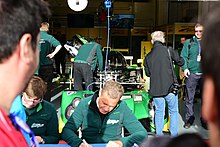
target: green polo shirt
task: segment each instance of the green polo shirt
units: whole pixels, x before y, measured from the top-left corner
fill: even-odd
[[[46,57],[48,54],[52,53],[54,48],[55,48],[59,45],[61,45],[60,42],[51,35],[49,34],[45,31],[41,31],[40,34],[39,50],[40,52],[40,58],[39,62],[40,66],[51,65],[53,64],[53,60],[49,59],[50,58]]]

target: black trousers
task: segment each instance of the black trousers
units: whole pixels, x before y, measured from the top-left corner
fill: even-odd
[[[90,85],[93,81],[93,72],[90,65],[86,63],[76,63],[75,61],[74,66],[74,90],[84,90],[86,89],[92,91],[93,87],[94,86]],[[85,82],[85,88],[83,88],[83,79]]]
[[[47,84],[47,91],[44,97],[44,101],[45,100],[49,102],[50,102],[51,98],[52,81],[53,77],[53,65],[46,65],[44,66],[40,66],[39,71],[39,77],[41,77]]]
[[[63,56],[55,56],[55,60],[56,70],[57,74],[61,74],[60,71],[60,64],[62,68],[62,74],[65,74],[65,70],[66,66],[65,67],[66,62],[65,59],[65,55]]]

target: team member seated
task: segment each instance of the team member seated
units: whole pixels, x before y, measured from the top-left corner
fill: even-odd
[[[66,142],[73,147],[84,147],[87,145],[83,139],[90,144],[101,143],[107,143],[107,147],[109,146],[114,147],[131,147],[134,143],[138,144],[143,141],[143,139],[147,137],[147,133],[145,129],[142,125],[132,113],[131,111],[124,101],[119,100],[123,94],[124,90],[123,86],[112,80],[108,80],[105,84],[103,88],[98,92],[93,95],[86,98],[81,101],[65,125],[63,129],[61,137]],[[121,137],[122,131],[122,127],[124,127],[129,131],[130,135],[125,137]],[[82,138],[79,138],[76,134],[77,131],[81,126]]]
[[[27,123],[34,133],[35,135],[36,140],[41,144],[55,144],[59,142],[60,136],[59,132],[58,131],[58,119],[56,111],[53,105],[47,101],[43,100],[44,95],[45,95],[47,87],[46,83],[39,77],[37,76],[33,76],[23,94],[22,98],[22,102],[25,108],[25,110],[27,117]]]

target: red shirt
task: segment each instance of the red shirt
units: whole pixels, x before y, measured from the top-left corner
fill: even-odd
[[[9,118],[2,109],[0,106],[0,147],[28,147],[28,145],[25,139],[20,130],[16,130],[14,126],[12,124]]]

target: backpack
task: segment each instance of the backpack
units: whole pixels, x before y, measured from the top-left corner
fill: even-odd
[[[190,38],[190,43],[188,45],[188,49],[190,49],[192,44],[193,44],[194,40],[193,38]]]

